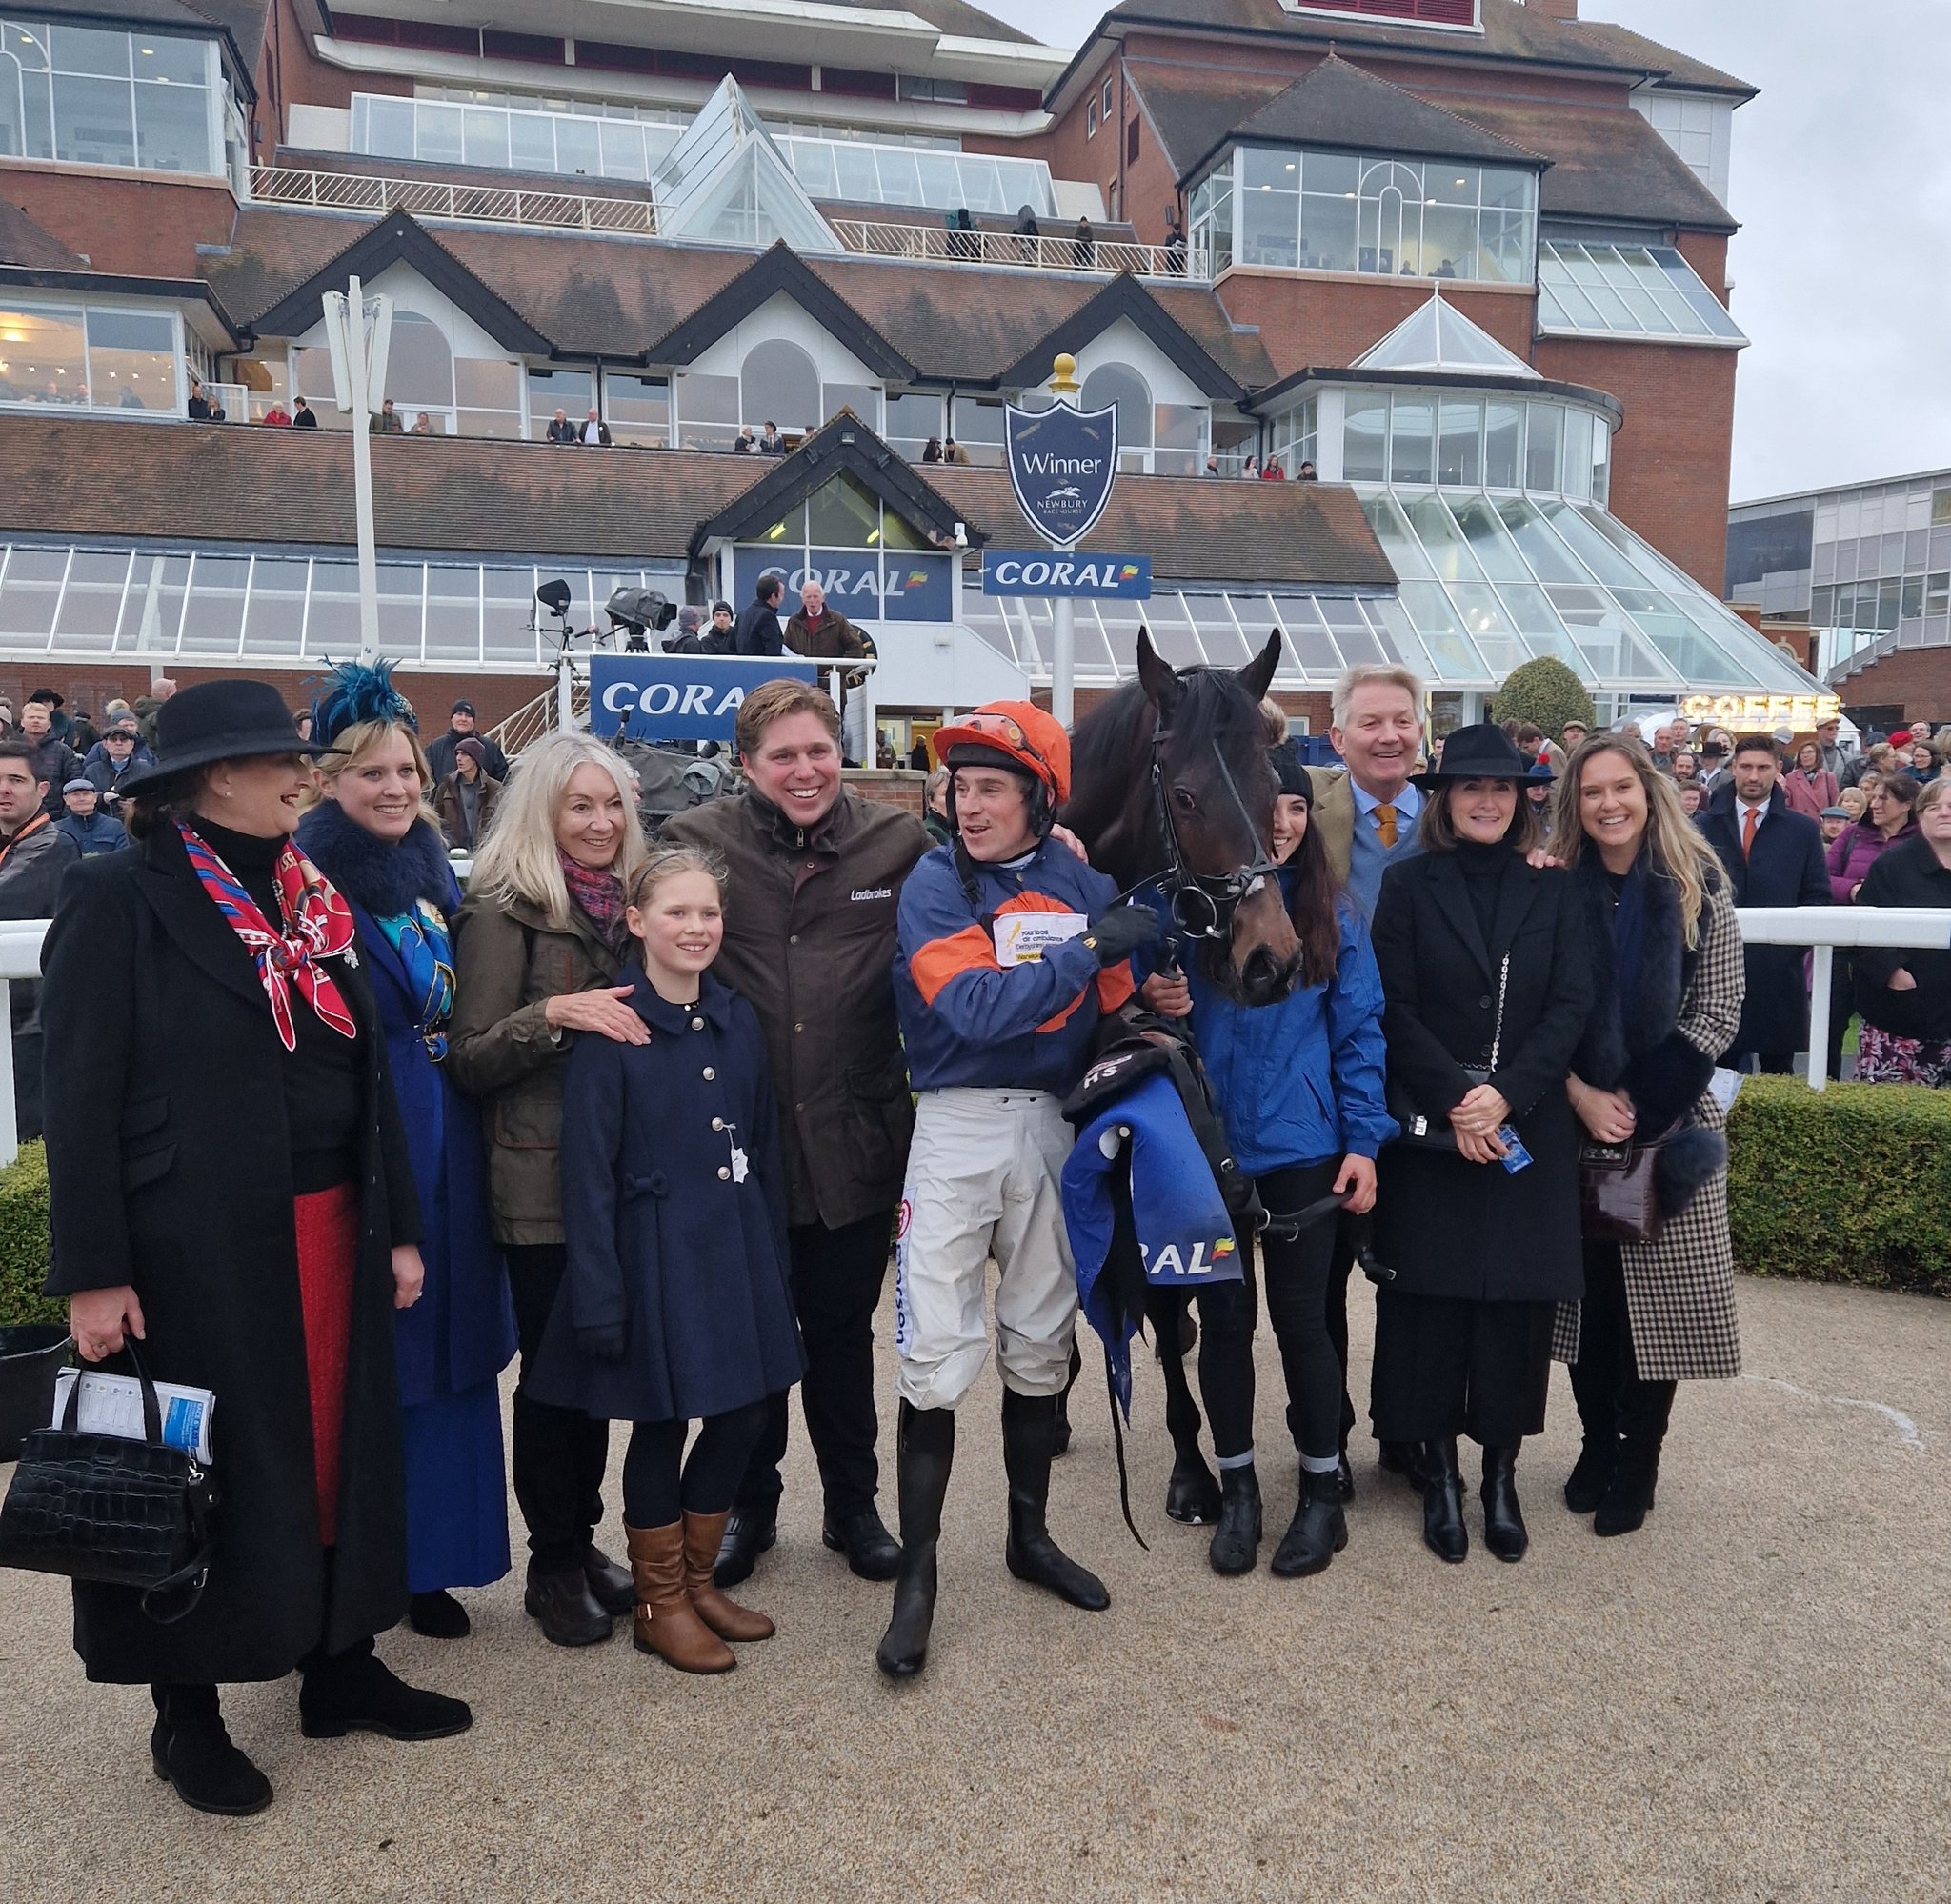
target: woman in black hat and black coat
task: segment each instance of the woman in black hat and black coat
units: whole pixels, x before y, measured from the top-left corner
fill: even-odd
[[[1542,1430],[1556,1303],[1582,1293],[1575,1123],[1564,1087],[1570,1060],[1591,1008],[1591,991],[1574,887],[1564,872],[1527,864],[1538,823],[1520,790],[1530,766],[1499,727],[1486,722],[1450,734],[1440,767],[1416,778],[1427,797],[1418,831],[1424,852],[1385,872],[1373,930],[1384,992],[1391,1112],[1406,1131],[1380,1157],[1374,1256],[1396,1275],[1379,1287],[1371,1411],[1378,1440],[1423,1445],[1426,1542],[1446,1562],[1467,1554],[1457,1445],[1459,1431],[1482,1444],[1485,1542],[1499,1559],[1519,1561],[1529,1545],[1513,1478],[1520,1439]]]
[[[215,1477],[221,1495],[207,1585],[194,1608],[172,1625],[153,1622],[131,1589],[77,1582],[74,1640],[91,1680],[151,1685],[154,1767],[193,1808],[236,1815],[270,1803],[271,1785],[225,1733],[217,1685],[303,1673],[299,1717],[306,1736],[337,1736],[355,1727],[404,1739],[447,1736],[472,1723],[466,1704],[402,1685],[372,1653],[372,1639],[407,1611],[404,1493],[392,1312],[418,1299],[420,1214],[376,1012],[345,901],[290,842],[311,777],[288,711],[270,685],[222,680],[187,689],[160,710],[157,763],[126,781],[135,851],[85,861],[68,882],[47,942],[43,996],[53,1262],[48,1292],[69,1297],[73,1336],[85,1361],[99,1362],[137,1337],[153,1376],[214,1392]]]

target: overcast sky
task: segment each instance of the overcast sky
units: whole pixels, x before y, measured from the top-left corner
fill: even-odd
[[[1946,135],[1945,82],[1951,74],[1951,0],[1583,0],[1586,16],[1611,20],[1720,67],[1762,90],[1736,114],[1731,211],[1744,225],[1732,251],[1735,313],[1753,341],[1740,370],[1733,484],[1735,500],[1951,466],[1951,138]],[[988,10],[1054,44],[1077,45],[1105,10],[1099,0],[979,0]]]

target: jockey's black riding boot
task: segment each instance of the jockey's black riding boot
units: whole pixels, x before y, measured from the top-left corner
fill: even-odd
[[[1262,1502],[1255,1467],[1250,1459],[1241,1465],[1221,1469],[1222,1511],[1209,1546],[1209,1560],[1215,1571],[1223,1575],[1242,1574],[1254,1568],[1262,1535]]]
[[[1052,1456],[1056,1396],[1027,1396],[1005,1387],[1001,1413],[1005,1467],[1008,1483],[1010,1526],[1005,1561],[1015,1577],[1045,1588],[1074,1605],[1092,1612],[1109,1606],[1108,1593],[1096,1575],[1068,1558],[1049,1535],[1046,1520]]]
[[[1069,1452],[1072,1436],[1072,1429],[1068,1410],[1070,1395],[1077,1381],[1082,1364],[1080,1349],[1074,1340],[1070,1357],[1068,1377],[1064,1389],[1057,1397],[1054,1435],[1054,1456],[1060,1457]]]
[[[891,1621],[876,1653],[876,1663],[890,1677],[907,1677],[919,1672],[925,1660],[937,1588],[936,1553],[942,1510],[953,1461],[955,1419],[952,1410],[917,1410],[904,1398],[900,1403],[897,1437],[897,1491],[902,1544]]]

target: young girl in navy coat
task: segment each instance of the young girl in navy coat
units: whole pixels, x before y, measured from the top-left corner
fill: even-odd
[[[560,1155],[568,1269],[528,1386],[540,1401],[634,1423],[624,1469],[626,1533],[636,1594],[634,1645],[685,1672],[724,1672],[737,1663],[726,1640],[761,1640],[774,1632],[771,1619],[733,1602],[714,1587],[712,1572],[736,1486],[765,1418],[765,1398],[798,1382],[805,1364],[787,1280],[786,1209],[768,1067],[757,1019],[747,1002],[708,974],[722,939],[721,868],[707,852],[676,847],[654,851],[631,884],[627,920],[640,960],[622,974],[649,1037],[641,1045],[578,1034],[568,1062]],[[703,1422],[688,1460],[681,1459],[691,1421]]]

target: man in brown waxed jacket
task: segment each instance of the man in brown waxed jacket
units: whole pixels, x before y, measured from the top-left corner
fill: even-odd
[[[724,939],[714,973],[751,1001],[764,1030],[777,1099],[787,1187],[792,1283],[809,1361],[801,1397],[825,1494],[823,1538],[864,1579],[892,1579],[900,1556],[877,1512],[872,1322],[884,1280],[914,1118],[891,982],[901,884],[932,844],[918,817],[842,788],[838,712],[827,695],[806,682],[775,679],[754,690],[739,709],[736,741],[749,785],[739,797],[709,803],[667,821],[663,840],[711,848],[728,864]],[[716,1579],[726,1587],[744,1579],[775,1538],[789,1398],[779,1393],[739,1492],[720,1552]]]

